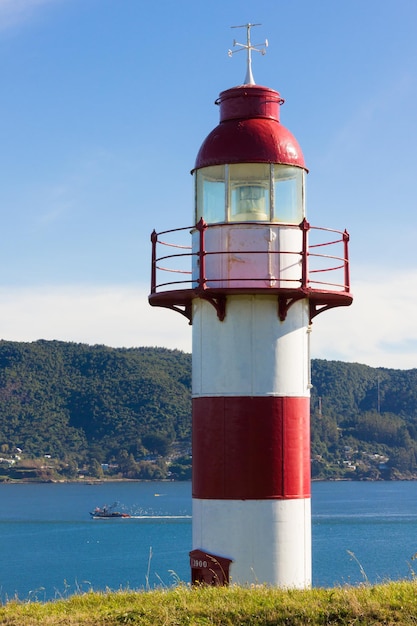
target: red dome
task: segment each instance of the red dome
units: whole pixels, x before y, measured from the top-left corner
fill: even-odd
[[[279,93],[271,89],[255,85],[245,85],[229,89],[221,93],[215,104],[220,104],[220,123],[208,136],[203,143],[196,158],[195,169],[213,165],[251,162],[256,163],[278,163],[297,166],[305,168],[304,158],[300,146],[294,137],[279,121],[279,107],[283,102]]]

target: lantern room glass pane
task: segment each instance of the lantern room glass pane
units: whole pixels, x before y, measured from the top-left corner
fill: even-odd
[[[230,221],[270,221],[270,165],[266,163],[245,163],[243,164],[234,164],[229,166],[229,185]]]
[[[300,224],[304,217],[304,203],[303,186],[304,172],[301,168],[274,164],[273,168],[274,174],[274,199],[273,220],[279,222]]]
[[[225,169],[224,165],[203,168],[196,171],[196,223],[202,218],[208,223],[225,222],[225,200],[226,196]]]

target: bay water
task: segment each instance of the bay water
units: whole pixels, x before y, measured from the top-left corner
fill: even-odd
[[[15,597],[42,601],[65,597],[90,590],[142,589],[171,586],[180,581],[189,582],[189,552],[191,548],[191,484],[187,482],[106,482],[98,484],[0,484],[0,601],[4,602]],[[313,585],[326,587],[412,578],[417,571],[417,561],[412,558],[417,552],[417,482],[316,482],[312,489]],[[109,505],[118,502],[118,509],[130,514],[132,518],[93,520],[88,513],[98,506]]]

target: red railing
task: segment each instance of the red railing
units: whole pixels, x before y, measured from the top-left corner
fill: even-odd
[[[328,292],[350,292],[348,247],[349,237],[347,231],[339,231],[327,228],[313,227],[305,220],[298,226],[291,227],[302,231],[301,250],[268,250],[264,249],[244,250],[245,259],[262,255],[274,258],[277,254],[282,258],[291,255],[296,257],[295,265],[300,265],[299,276],[272,278],[268,276],[249,276],[242,275],[233,277],[207,276],[207,259],[225,255],[242,254],[242,250],[207,250],[206,235],[210,228],[230,228],[231,224],[217,224],[210,226],[201,220],[196,226],[163,231],[159,233],[153,232],[151,236],[152,250],[151,294],[161,293],[165,291],[196,289],[215,289],[227,285],[227,289],[241,288],[246,281],[249,288],[263,280],[263,288],[274,287],[290,288]],[[198,250],[189,245],[185,245],[183,241],[185,233],[189,235],[190,231],[198,231]],[[281,227],[292,228],[286,225],[267,223],[270,228]],[[167,248],[175,250],[173,254],[163,254]],[[175,275],[174,280],[167,280],[171,273]],[[266,226],[257,222],[256,227]]]

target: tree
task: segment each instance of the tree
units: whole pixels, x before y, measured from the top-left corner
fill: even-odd
[[[170,440],[166,435],[158,433],[149,433],[142,437],[142,442],[145,447],[152,453],[157,454],[163,457],[167,455],[169,451],[170,445]]]
[[[99,479],[103,478],[104,474],[102,466],[96,458],[92,458],[89,464],[88,469],[88,473],[91,477]]]

